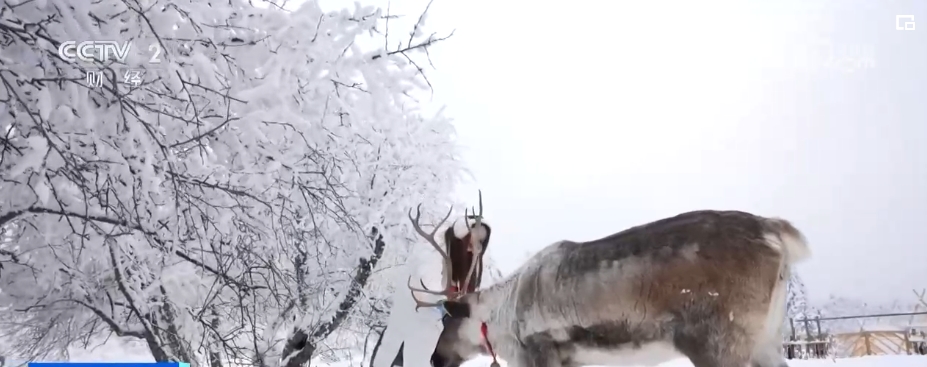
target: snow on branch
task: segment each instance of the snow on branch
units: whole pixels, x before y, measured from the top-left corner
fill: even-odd
[[[357,303],[363,289],[384,252],[386,245],[382,237],[375,228],[372,235],[376,238],[373,253],[370,259],[360,258],[353,281],[344,297],[338,305],[334,314],[331,319],[320,324],[310,335],[304,330],[297,328],[287,342],[283,355],[286,367],[297,367],[306,364],[312,356],[318,343],[324,340],[343,324],[351,311]]]
[[[208,2],[191,0],[155,1],[102,0],[88,3],[59,0],[13,0],[0,6],[0,171],[0,309],[0,339],[7,339],[16,359],[66,358],[67,347],[98,343],[110,334],[143,340],[156,360],[184,360],[195,366],[246,363],[261,367],[283,364],[300,365],[339,346],[356,347],[364,315],[372,313],[389,288],[376,269],[404,262],[411,233],[403,214],[418,201],[445,207],[462,172],[451,120],[441,114],[424,115],[422,102],[412,97],[430,91],[423,66],[429,48],[448,38],[425,33],[423,14],[406,43],[394,47],[370,38],[388,37],[389,15],[370,5],[326,12],[311,0],[292,13],[277,6],[257,7],[246,1]],[[62,45],[86,41],[109,42],[127,53],[110,57],[95,52],[88,60],[61,54]]]

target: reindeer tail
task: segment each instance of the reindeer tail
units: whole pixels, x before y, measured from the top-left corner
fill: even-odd
[[[774,218],[766,220],[767,229],[774,235],[768,240],[771,246],[776,247],[781,251],[787,264],[792,264],[800,262],[811,257],[811,251],[803,234],[790,223],[782,219]]]

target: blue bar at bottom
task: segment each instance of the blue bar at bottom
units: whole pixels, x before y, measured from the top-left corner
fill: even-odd
[[[190,367],[189,363],[175,362],[111,362],[30,362],[26,365],[29,367]]]

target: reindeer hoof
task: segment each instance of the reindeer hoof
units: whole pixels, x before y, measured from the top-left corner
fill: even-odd
[[[490,367],[501,367],[499,363],[494,361],[494,362],[491,363]]]

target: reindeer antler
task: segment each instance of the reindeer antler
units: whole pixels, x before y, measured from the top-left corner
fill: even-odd
[[[473,214],[468,215],[467,209],[465,207],[465,214],[464,218],[468,228],[472,228],[473,225],[479,226],[482,222],[483,212],[482,197],[481,190],[478,191],[479,199],[479,213],[478,215],[475,209],[471,207]],[[474,219],[474,224],[470,225],[469,219]]]
[[[482,195],[480,190],[478,191],[479,199],[479,215],[473,207],[473,214],[468,216],[465,208],[465,220],[467,225],[471,232],[471,246],[473,250],[473,259],[464,282],[464,288],[469,287],[471,279],[476,269],[478,264],[481,260],[480,256],[483,252],[482,239],[480,236],[474,235],[473,230],[484,231],[482,223],[483,213]],[[469,223],[469,219],[474,219],[474,223],[472,225]]]
[[[417,311],[419,308],[426,307],[439,307],[443,305],[443,299],[436,302],[428,302],[419,300],[415,295],[415,291],[431,294],[440,295],[444,295],[449,298],[451,294],[456,294],[450,289],[446,289],[443,291],[432,291],[424,288],[424,284],[420,281],[422,285],[423,289],[414,288],[411,283],[411,275],[407,282],[407,286],[409,289],[412,297],[416,304],[415,310]]]
[[[437,243],[437,241],[434,237],[441,225],[445,223],[450,216],[453,210],[453,205],[442,220],[434,226],[434,230],[427,234],[421,227],[420,221],[421,217],[421,208],[422,204],[419,204],[416,208],[416,217],[412,217],[411,209],[409,210],[408,215],[409,220],[411,221],[414,229],[418,234],[431,244],[433,248],[439,252],[443,258],[447,259],[448,255]]]
[[[420,221],[421,219],[421,203],[416,208],[416,214],[413,219],[411,208],[408,213],[408,218],[412,223],[414,230],[430,244],[442,256],[444,263],[444,272],[450,274],[451,269],[450,258],[446,251],[438,244],[435,235],[439,229],[447,220],[453,211],[453,205],[443,219],[434,226],[434,230],[430,232],[426,232],[422,229]],[[434,303],[421,301],[415,297],[415,291],[431,294],[447,296],[449,298],[454,293],[451,284],[450,278],[448,275],[444,290],[440,291],[436,291],[428,290],[420,279],[421,289],[415,288],[411,285],[411,275],[407,284],[416,303],[416,311],[422,307],[437,307],[441,305],[441,302]]]

